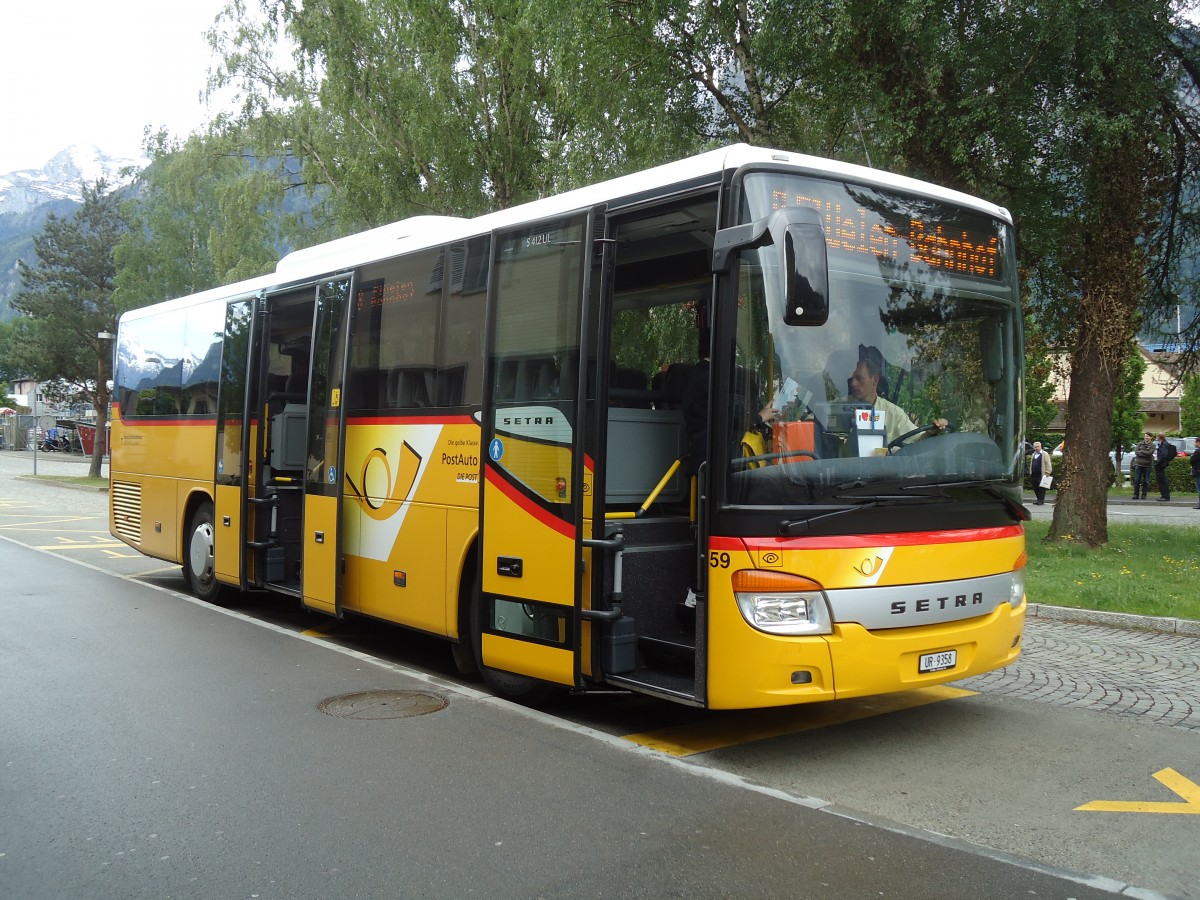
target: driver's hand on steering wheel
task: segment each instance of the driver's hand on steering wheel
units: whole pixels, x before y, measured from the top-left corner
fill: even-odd
[[[933,420],[932,424],[937,427],[941,431],[946,431],[949,425],[948,419],[943,418],[939,418],[934,420]]]

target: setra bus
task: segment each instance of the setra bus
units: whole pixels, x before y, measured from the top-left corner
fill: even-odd
[[[709,709],[760,707],[872,695],[942,683],[1005,666],[1019,655],[1026,605],[1021,463],[1023,347],[1011,216],[999,206],[905,177],[791,153],[737,145],[477,218],[418,217],[286,255],[273,273],[123,314],[117,334],[111,469],[111,533],[145,554],[181,564],[193,592],[209,600],[225,589],[282,593],[330,616],[360,615],[447,638],[463,671],[478,667],[491,690],[531,703],[552,687],[627,689]]]

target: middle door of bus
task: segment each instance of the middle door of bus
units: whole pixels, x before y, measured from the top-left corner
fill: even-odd
[[[344,465],[345,405],[343,401],[350,325],[352,281],[349,275],[317,284],[313,322],[311,362],[309,371],[302,549],[302,604],[335,615],[341,615],[343,469]]]
[[[252,323],[244,421],[257,424],[241,430],[242,454],[251,463],[232,471],[224,458],[218,458],[218,481],[229,481],[225,493],[239,492],[241,500],[241,567],[244,583],[298,596],[306,607],[340,615],[342,514],[345,407],[342,401],[349,325],[351,277],[346,275],[256,298]]]
[[[489,395],[485,397],[483,424],[484,474],[481,497],[481,662],[485,667],[575,686],[579,678],[584,520],[588,516],[590,476],[585,464],[586,402],[588,391],[587,308],[592,272],[592,213],[580,213],[494,233],[488,329]]]

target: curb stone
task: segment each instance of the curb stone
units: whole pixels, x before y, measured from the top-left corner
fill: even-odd
[[[1099,625],[1129,630],[1138,630],[1177,634],[1195,637],[1200,637],[1200,621],[1188,619],[1179,619],[1171,617],[1161,617],[1053,606],[1039,603],[1029,603],[1027,609],[1027,615],[1034,618]]]
[[[51,476],[18,475],[14,476],[15,480],[30,482],[38,484],[49,484],[54,486],[83,491],[102,493],[108,493],[108,487],[104,486],[100,487],[58,480]]]

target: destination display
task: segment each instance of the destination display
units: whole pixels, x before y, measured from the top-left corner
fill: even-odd
[[[768,202],[767,210],[810,206],[820,213],[831,259],[838,253],[864,254],[883,260],[901,269],[913,263],[961,276],[998,281],[1007,277],[1004,260],[1006,251],[1001,229],[991,218],[927,198],[911,197],[866,187],[795,178],[771,178],[768,184],[755,185],[754,193]],[[763,176],[748,176],[747,187]]]

